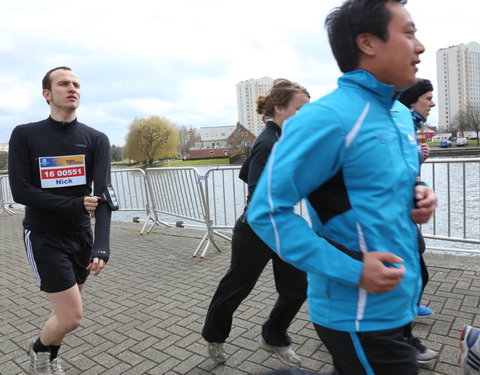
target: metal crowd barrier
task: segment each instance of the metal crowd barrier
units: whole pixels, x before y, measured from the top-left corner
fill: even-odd
[[[149,233],[155,225],[161,225],[171,226],[167,223],[160,220],[160,215],[166,215],[183,219],[205,228],[206,232],[193,255],[195,257],[203,245],[204,247],[200,257],[203,258],[210,244],[213,244],[218,251],[221,250],[215,242],[214,235],[225,236],[215,231],[207,213],[207,208],[205,194],[202,185],[202,180],[205,176],[201,176],[195,168],[180,168],[146,168],[146,175],[147,184],[152,198],[152,208],[154,215],[154,221],[146,233]]]
[[[14,204],[16,202],[14,202],[9,183],[8,176],[9,175],[2,175],[4,176],[0,176],[0,213],[5,212],[10,215],[14,215],[14,211],[10,209],[10,206]]]
[[[202,184],[205,190],[205,194],[207,205],[207,214],[215,229],[229,230],[233,229],[236,221],[245,208],[248,193],[246,184],[238,177],[239,171],[241,167],[235,166],[230,167],[218,167],[209,169],[203,177]]]
[[[148,187],[146,182],[145,173],[142,169],[136,168],[127,168],[125,169],[115,169],[111,171],[111,183],[115,190],[119,204],[119,211],[141,212],[145,211],[144,224],[141,231],[141,235],[149,221],[155,222],[155,219],[151,216],[153,215],[150,200],[151,200]]]
[[[217,167],[209,169],[203,177],[202,184],[205,191],[206,205],[206,213],[208,218],[211,222],[212,227],[216,234],[231,241],[231,238],[217,231],[230,231],[234,228],[236,220],[243,212],[246,206],[248,193],[248,186],[239,177],[240,166],[231,166],[229,167]],[[295,212],[309,221],[310,220],[304,203],[303,201],[295,206]]]
[[[143,233],[147,225],[152,223],[147,232],[151,231],[155,225],[171,226],[164,221],[162,215],[171,216],[186,220],[207,230],[193,255],[196,256],[202,247],[202,259],[211,243],[220,251],[215,241],[215,235],[230,240],[224,233],[233,229],[236,220],[244,210],[247,196],[247,186],[238,178],[239,166],[211,168],[201,176],[195,168],[149,168],[145,171],[138,169],[130,169],[112,170],[112,183],[117,194],[120,205],[120,211],[145,212],[145,222],[140,233]],[[421,173],[423,178],[436,192],[438,199],[438,207],[432,219],[426,224],[422,225],[422,233],[429,242],[427,248],[432,249],[479,253],[480,235],[480,157],[479,158],[430,159],[423,163]],[[15,214],[9,207],[14,203],[8,180],[8,175],[0,176],[0,213]],[[303,203],[296,208],[296,212],[309,220]],[[437,243],[444,247],[436,247]]]
[[[424,237],[431,240],[435,244],[427,246],[430,249],[479,253],[478,244],[480,244],[480,158],[450,158],[448,159],[428,159],[422,166],[421,172],[422,180],[426,182],[435,190],[438,200],[438,207],[430,222],[421,226]],[[452,243],[457,247],[445,247],[445,243],[452,245]],[[434,246],[440,244],[440,247]]]

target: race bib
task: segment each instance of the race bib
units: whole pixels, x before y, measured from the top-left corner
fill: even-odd
[[[42,188],[52,188],[74,186],[86,184],[85,161],[85,155],[70,155],[68,156],[40,157],[39,160],[39,165],[41,185]]]

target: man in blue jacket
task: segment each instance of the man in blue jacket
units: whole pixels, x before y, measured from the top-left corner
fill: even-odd
[[[319,100],[305,106],[287,122],[283,135],[274,148],[253,196],[247,218],[254,232],[285,260],[308,273],[308,291],[309,311],[317,333],[332,355],[337,374],[365,374],[406,375],[417,374],[416,352],[403,338],[402,327],[414,319],[421,286],[416,223],[426,223],[436,208],[436,197],[431,189],[417,182],[419,166],[415,133],[410,112],[405,107],[393,117],[391,109],[399,92],[414,84],[420,55],[425,49],[415,36],[416,28],[402,0],[349,0],[330,13],[326,20],[331,48],[343,75],[339,80],[337,89]],[[293,211],[294,204],[306,198],[312,226]]]

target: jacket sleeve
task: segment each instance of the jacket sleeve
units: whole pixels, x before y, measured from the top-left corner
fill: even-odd
[[[70,197],[54,194],[46,190],[43,190],[35,185],[33,180],[34,172],[31,158],[29,154],[28,147],[21,128],[17,126],[13,131],[9,142],[8,165],[8,171],[9,181],[14,201],[23,205],[39,209],[63,212],[67,211],[85,215],[87,212],[84,206],[84,197]]]
[[[312,111],[310,105],[287,121],[281,138],[274,147],[264,171],[256,187],[247,215],[249,224],[260,238],[265,242],[282,258],[296,267],[310,273],[321,274],[339,281],[355,285],[359,283],[363,266],[362,262],[351,257],[318,235],[301,216],[294,213],[295,204],[307,197],[314,191],[338,172],[345,158],[345,131],[334,114],[316,104],[316,110]]]
[[[110,153],[110,145],[107,136],[100,132],[97,139],[97,145],[95,149],[95,153],[93,159],[93,195],[102,197],[107,185],[111,182]],[[106,263],[109,259],[110,253],[110,235],[111,213],[110,207],[106,202],[102,202],[98,206],[95,212],[95,231],[94,244],[92,254],[92,258],[97,257],[102,258]]]

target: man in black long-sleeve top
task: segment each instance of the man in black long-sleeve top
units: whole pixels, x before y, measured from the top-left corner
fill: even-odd
[[[40,336],[31,342],[28,349],[30,363],[29,374],[64,374],[57,355],[65,335],[78,327],[83,316],[82,300],[80,293],[91,270],[97,276],[109,260],[109,242],[111,210],[105,191],[110,182],[110,146],[106,135],[77,121],[76,111],[80,100],[80,86],[77,76],[67,67],[58,67],[49,71],[42,81],[43,95],[50,107],[50,116],[46,120],[17,126],[12,133],[9,145],[9,179],[14,201],[25,205],[24,238],[27,257],[41,290],[45,292],[52,305],[52,313],[42,328]],[[95,212],[95,237],[92,233],[90,216]],[[92,196],[92,182],[94,187]]]

